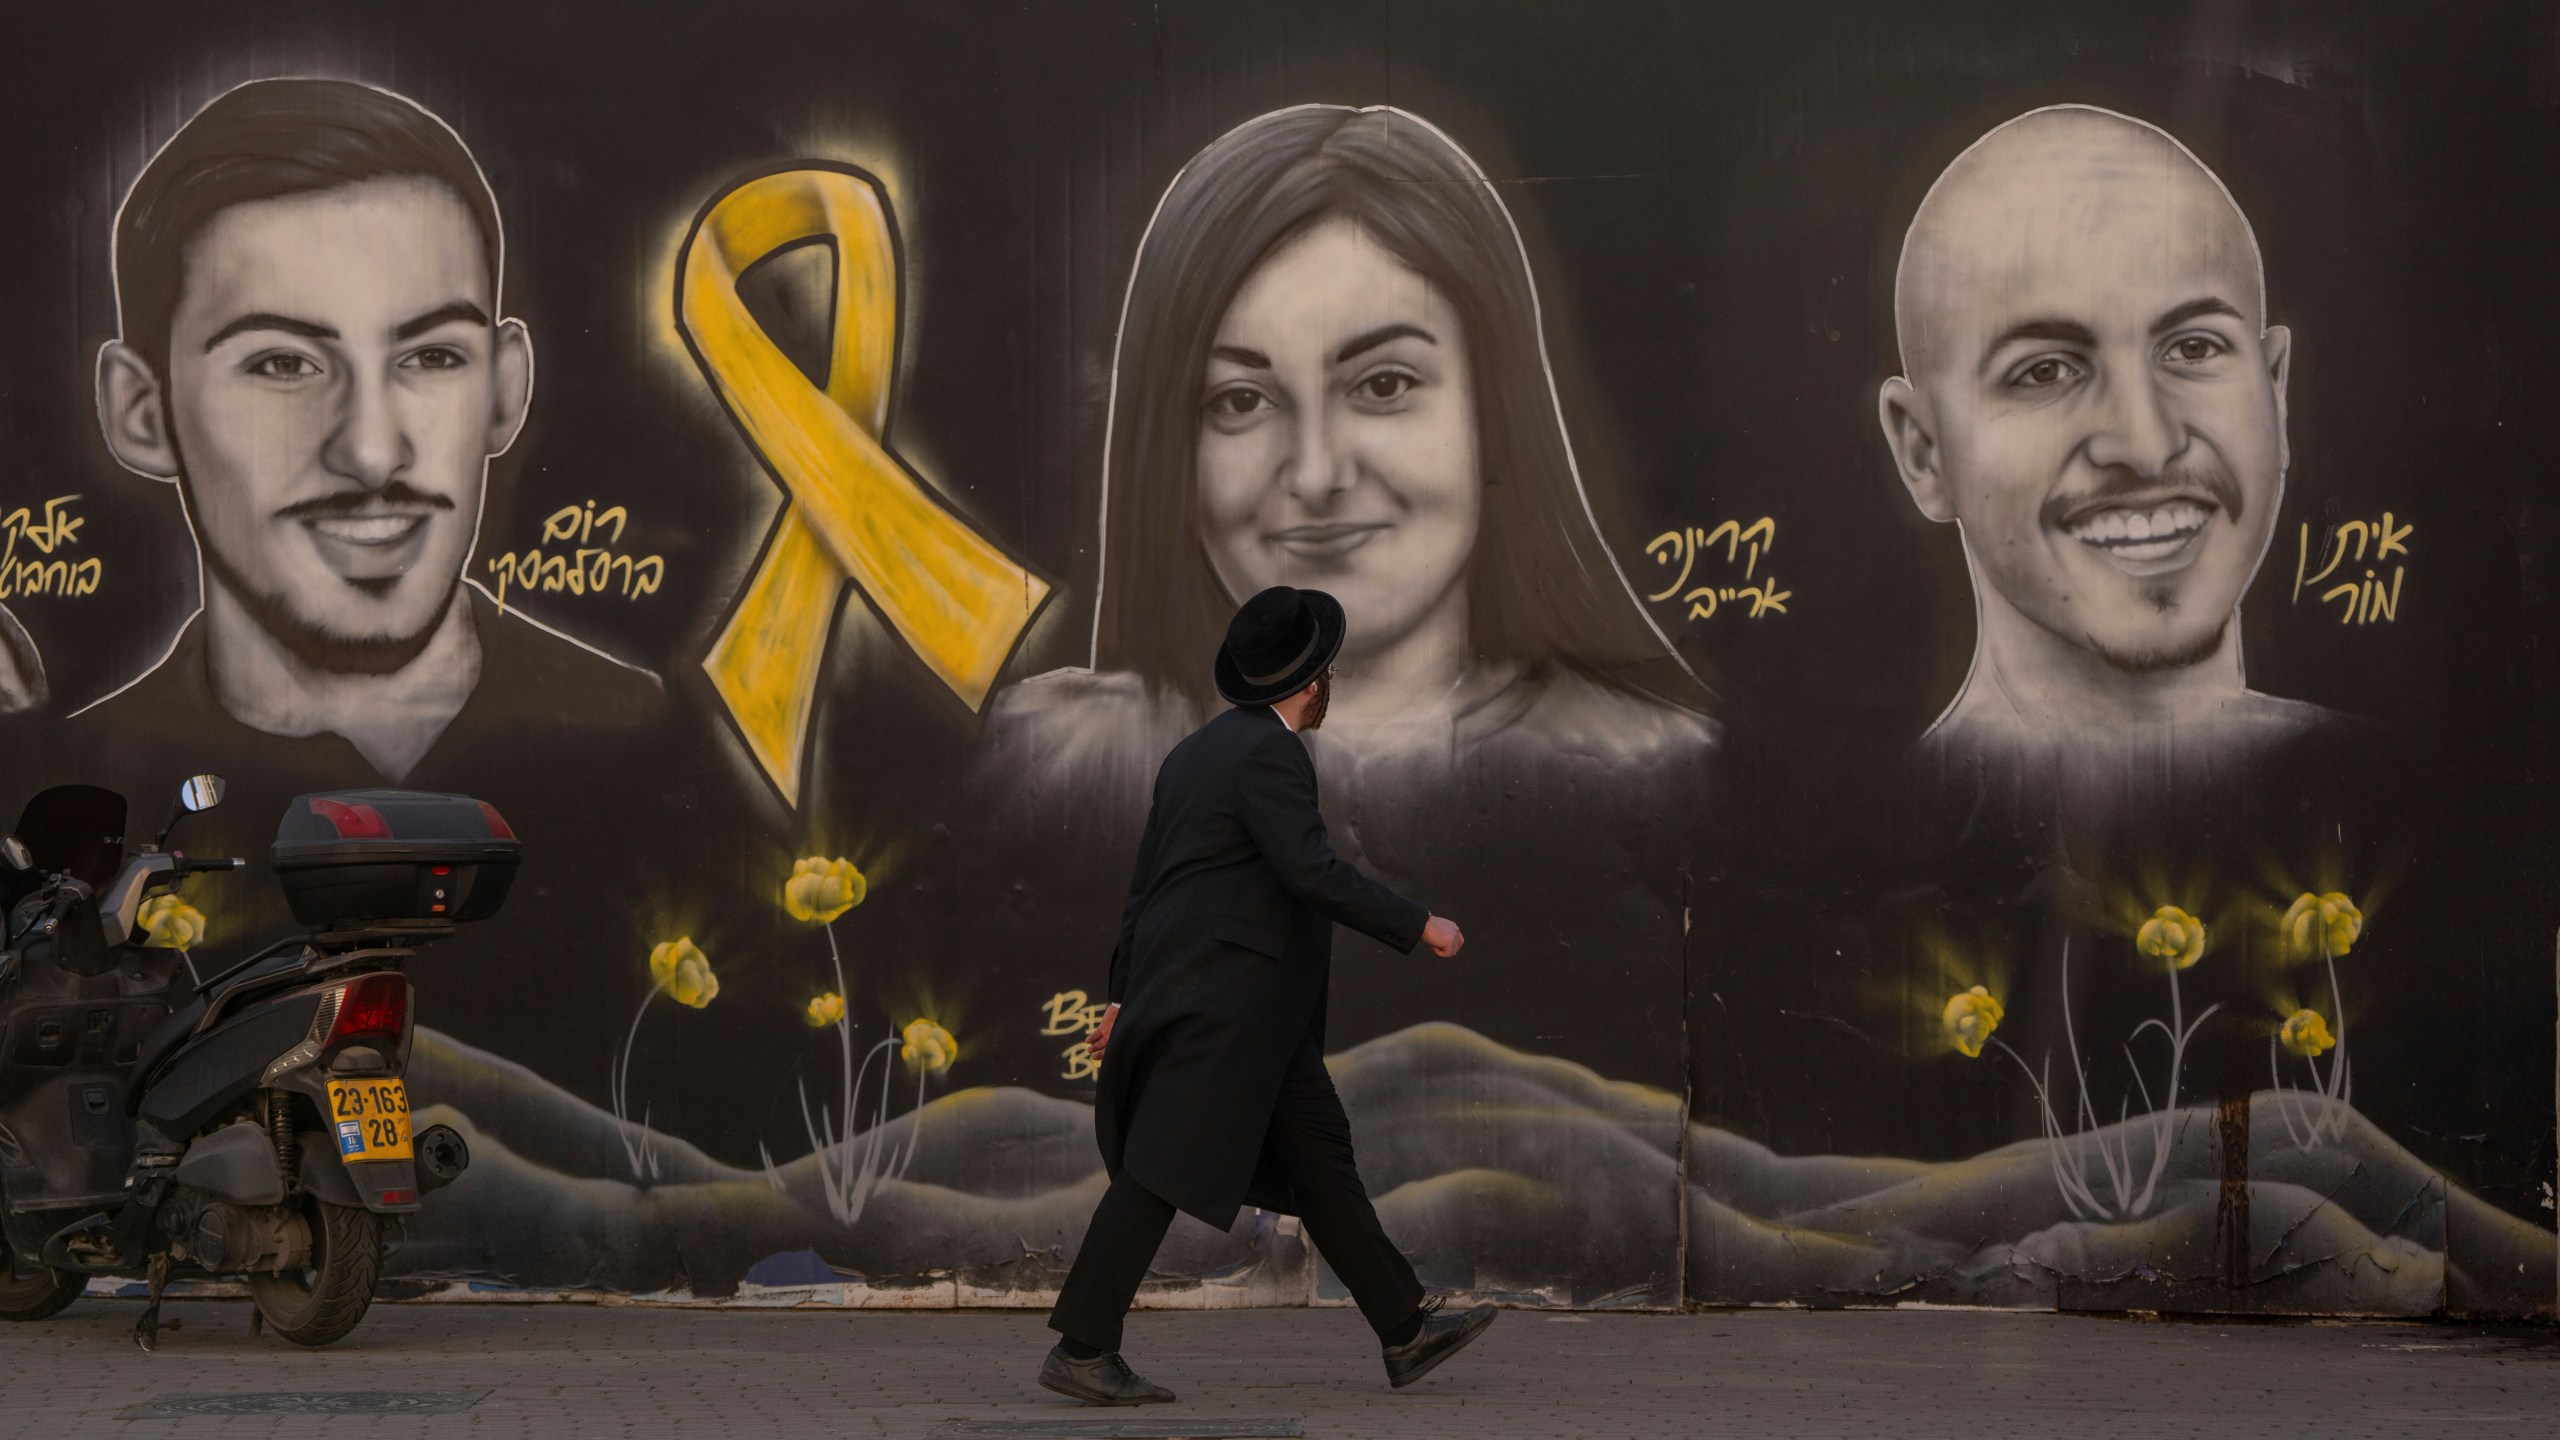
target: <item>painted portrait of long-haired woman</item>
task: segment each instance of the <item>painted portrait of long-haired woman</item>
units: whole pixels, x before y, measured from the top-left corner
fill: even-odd
[[[1436,1019],[1666,1087],[1680,1084],[1680,1055],[1630,1031],[1578,1050],[1551,1017],[1596,1006],[1629,1014],[1673,1004],[1683,937],[1683,866],[1696,851],[1718,736],[1710,692],[1648,619],[1594,516],[1552,379],[1537,290],[1513,217],[1482,172],[1446,134],[1397,109],[1308,105],[1260,115],[1217,138],[1174,177],[1140,243],[1120,324],[1109,414],[1091,664],[1029,677],[997,695],[972,778],[982,843],[961,848],[1008,900],[982,917],[990,953],[1059,954],[1058,987],[1090,983],[1075,935],[1109,934],[1156,769],[1173,745],[1217,710],[1211,663],[1236,604],[1274,582],[1324,589],[1343,602],[1349,623],[1322,729],[1307,733],[1335,847],[1468,925],[1467,983],[1450,986],[1350,934],[1337,940],[1337,1044]]]
[[[1140,793],[1165,750],[1217,706],[1210,661],[1236,604],[1271,583],[1326,589],[1345,604],[1350,627],[1317,751],[1332,783],[1389,783],[1481,757],[1525,764],[1560,746],[1587,761],[1653,772],[1701,758],[1714,742],[1710,692],[1648,617],[1596,523],[1551,378],[1536,286],[1512,216],[1482,171],[1440,130],[1398,109],[1307,105],[1265,114],[1228,132],[1191,160],[1166,191],[1139,247],[1118,336],[1105,457],[1101,557],[1090,666],[1037,676],[999,698],[989,738],[1004,760]]]

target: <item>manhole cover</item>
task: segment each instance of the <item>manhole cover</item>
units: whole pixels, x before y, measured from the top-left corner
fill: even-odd
[[[158,1396],[125,1409],[119,1419],[147,1419],[215,1415],[302,1413],[347,1414],[433,1414],[463,1412],[489,1393],[487,1388],[429,1391],[300,1391]]]
[[[1167,1420],[1095,1419],[1058,1419],[1021,1421],[953,1421],[932,1432],[932,1440],[956,1440],[960,1437],[1012,1437],[1016,1440],[1262,1440],[1266,1437],[1304,1437],[1300,1423],[1287,1419]]]

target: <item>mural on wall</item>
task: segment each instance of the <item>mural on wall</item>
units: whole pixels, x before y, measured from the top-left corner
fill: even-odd
[[[1549,1305],[1953,1303],[2226,1311],[2549,1314],[2555,1301],[2549,733],[2536,437],[2514,317],[2560,300],[2488,190],[2375,156],[2452,156],[2451,134],[2560,146],[2560,107],[2461,82],[2506,32],[2448,30],[2442,67],[2397,71],[2320,16],[2200,60],[2128,16],[2011,44],[1989,18],[1888,13],[1577,24],[1526,5],[1433,16],[1239,18],[1093,2],[1042,15],[887,5],[860,47],[625,36],[577,83],[383,19],[263,20],[257,60],[190,17],[0,160],[11,193],[55,197],[0,269],[30,341],[0,360],[0,805],[66,779],[157,798],[199,770],[233,781],[189,848],[259,857],[290,795],[384,782],[489,799],[528,845],[510,907],[421,964],[413,1095],[475,1151],[389,1262],[402,1285],[447,1296],[587,1288],[777,1303],[1046,1304],[1100,1190],[1089,1036],[1155,763],[1216,704],[1208,663],[1236,598],[1277,582],[1331,590],[1351,624],[1316,762],[1341,851],[1469,929],[1454,963],[1338,940],[1330,1059],[1383,1217],[1429,1285]],[[1248,1211],[1224,1234],[1180,1220],[1149,1292],[1184,1306],[1340,1300],[1293,1218]],[[189,881],[195,962],[216,968],[286,929],[271,883]],[[2400,404],[2413,353],[2478,385]],[[763,0],[819,37],[850,21]]]
[[[941,507],[884,446],[897,348],[899,275],[895,232],[878,181],[858,172],[794,168],[744,182],[718,197],[697,221],[676,272],[678,322],[696,361],[751,444],[792,498],[704,664],[746,744],[787,801],[796,801],[826,638],[847,584],[856,584],[933,673],[975,711],[1051,589]],[[752,316],[736,287],[742,273],[792,247],[824,243],[836,262],[823,386],[813,383]]]
[[[2262,264],[2252,231],[2220,182],[2164,131],[2096,107],[2063,106],[2019,116],[1974,143],[1938,178],[1911,224],[1896,276],[1895,319],[1906,372],[1884,383],[1878,405],[1888,444],[1920,510],[1962,530],[1979,628],[1971,671],[1926,740],[1951,758],[2059,776],[2064,749],[2084,766],[2101,747],[2157,764],[2172,742],[2209,751],[2281,742],[2323,720],[2321,710],[2247,689],[2235,622],[2240,599],[2268,549],[2285,486],[2285,397],[2293,337],[2268,318]]]
[[[1396,108],[1302,105],[1270,112],[1228,131],[1183,165],[1153,209],[1135,255],[1115,340],[1089,664],[1031,676],[996,699],[973,777],[999,854],[1007,834],[1066,840],[1094,864],[1017,859],[1098,903],[1121,893],[1157,760],[1219,703],[1205,664],[1240,599],[1278,582],[1321,588],[1343,600],[1349,627],[1323,732],[1311,737],[1335,845],[1416,894],[1493,932],[1463,969],[1412,962],[1349,933],[1336,937],[1353,1035],[1383,1034],[1401,1022],[1457,1021],[1504,1043],[1530,1044],[1539,1017],[1582,998],[1639,1013],[1678,1003],[1668,975],[1681,939],[1683,829],[1713,760],[1712,694],[1649,617],[1598,525],[1555,388],[1538,290],[1508,208],[1476,164],[1428,120]],[[1450,1171],[1498,1173],[1510,1136],[1497,1127],[1451,1137]],[[1620,1077],[1676,1088],[1676,1052],[1615,1045]],[[1648,1248],[1664,1253],[1679,1224],[1668,1189],[1651,1194]],[[1560,913],[1514,881],[1523,872],[1597,902]],[[1100,991],[1100,976],[1079,967],[1061,976]],[[1452,986],[1498,1000],[1453,1004]]]
[[[1223,135],[1175,177],[1142,236],[1122,314],[1113,378],[1091,666],[1037,676],[1005,694],[994,744],[1019,748],[1045,766],[1097,774],[1121,797],[1143,797],[1157,759],[1217,704],[1201,665],[1240,599],[1274,583],[1321,587],[1343,599],[1351,627],[1324,738],[1365,783],[1441,770],[1490,743],[1525,767],[1555,758],[1566,736],[1611,747],[1622,764],[1695,773],[1714,742],[1706,688],[1646,614],[1597,525],[1554,392],[1538,295],[1507,208],[1480,170],[1440,131],[1402,110],[1309,105],[1267,114]]]
[[[482,516],[488,463],[513,445],[535,390],[531,333],[500,307],[505,251],[496,204],[476,163],[450,127],[402,97],[348,82],[285,80],[242,85],[207,107],[152,157],[117,211],[113,241],[120,335],[97,355],[97,417],[108,448],[126,470],[174,486],[196,542],[201,604],[146,673],[78,712],[99,725],[199,742],[208,728],[246,727],[267,736],[351,747],[386,781],[408,778],[441,742],[485,746],[496,730],[525,731],[492,711],[524,705],[551,725],[616,725],[654,700],[655,679],[499,608],[467,575]],[[484,685],[500,701],[471,704]]]

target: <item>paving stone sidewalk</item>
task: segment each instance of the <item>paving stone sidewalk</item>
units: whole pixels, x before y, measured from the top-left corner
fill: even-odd
[[[244,1300],[172,1302],[180,1327],[146,1356],[127,1339],[134,1302],[88,1298],[48,1323],[0,1327],[0,1434],[31,1437],[304,1436],[357,1437],[793,1436],[924,1437],[993,1433],[1205,1435],[1249,1421],[1293,1421],[1307,1437],[1987,1436],[1992,1435],[2549,1436],[2560,1433],[2560,1336],[2546,1330],[2356,1323],[2173,1323],[1973,1311],[1715,1313],[1679,1316],[1506,1313],[1478,1345],[1414,1389],[1390,1392],[1356,1313],[1337,1309],[1137,1314],[1127,1351],[1143,1372],[1179,1392],[1181,1404],[1134,1411],[1089,1411],[1043,1393],[1031,1381],[1048,1336],[1037,1313],[771,1312],[551,1304],[379,1305],[347,1342],[313,1353],[249,1332]],[[149,1418],[151,1400],[279,1393],[436,1392],[463,1408],[432,1414],[354,1415],[245,1413]]]

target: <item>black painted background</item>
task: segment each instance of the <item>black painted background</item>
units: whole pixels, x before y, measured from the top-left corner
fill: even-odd
[[[114,205],[146,154],[203,101],[253,76],[320,72],[397,88],[452,121],[488,169],[509,228],[508,307],[533,325],[541,366],[532,424],[497,474],[483,552],[533,544],[541,515],[587,497],[632,508],[631,548],[666,556],[667,586],[641,602],[540,597],[526,608],[706,697],[688,678],[776,499],[671,339],[667,263],[685,222],[728,177],[805,154],[866,163],[891,184],[911,269],[893,439],[965,511],[1062,587],[1014,673],[1083,661],[1111,334],[1140,224],[1179,165],[1233,123],[1293,102],[1397,103],[1445,127],[1502,185],[1531,245],[1561,387],[1605,529],[1641,581],[1644,540],[1664,528],[1773,515],[1791,613],[1673,630],[1730,703],[1731,767],[1697,789],[1720,843],[1694,856],[1696,930],[1633,955],[1562,1022],[1441,976],[1335,1018],[1337,1045],[1436,1013],[1621,1078],[1695,1089],[1695,1114],[1788,1150],[1956,1156],[2014,1136],[2014,1095],[1854,1008],[1914,969],[1910,937],[1877,918],[1895,836],[1891,767],[1963,674],[1971,613],[1954,537],[1911,511],[1874,428],[1873,385],[1892,368],[1889,279],[1902,226],[1937,168],[1987,126],[2036,104],[2082,99],[2133,111],[2177,133],[2228,181],[2265,246],[2273,317],[2295,328],[2291,490],[2245,626],[2253,683],[2394,724],[2404,758],[2361,779],[2402,853],[2361,977],[2358,1103],[2396,1138],[2501,1206],[2547,1224],[2553,1117],[2551,520],[2560,24],[2551,5],[1433,4],[782,4],[60,7],[14,19],[0,86],[0,505],[76,492],[107,582],[96,598],[20,602],[65,702],[84,702],[143,666],[193,598],[184,531],[167,491],[114,469],[95,436],[90,357],[114,331],[106,243]],[[597,1098],[660,914],[689,913],[737,985],[817,958],[757,888],[791,853],[855,853],[884,889],[849,925],[887,992],[930,1001],[972,1045],[968,1082],[1051,1084],[1056,1042],[1031,1035],[1028,1006],[1066,983],[1098,984],[1107,935],[1063,930],[1044,954],[951,953],[932,922],[990,899],[930,893],[974,722],[893,646],[846,638],[833,665],[810,813],[784,816],[707,726],[632,793],[692,796],[690,811],[598,800],[597,822],[662,826],[663,862],[638,874],[553,871],[559,883],[625,893],[626,928],[597,923],[592,954],[508,954],[499,925],[421,973],[431,1018]],[[732,1006],[653,1033],[652,1063],[694,1080],[658,1102],[658,1123],[734,1159],[796,1128],[788,1081],[810,1039],[785,1009]],[[2418,526],[2400,621],[2357,629],[2288,599],[2293,531],[2388,509]],[[14,723],[0,766],[0,808],[45,783],[54,720]],[[577,805],[540,844],[575,855]]]

